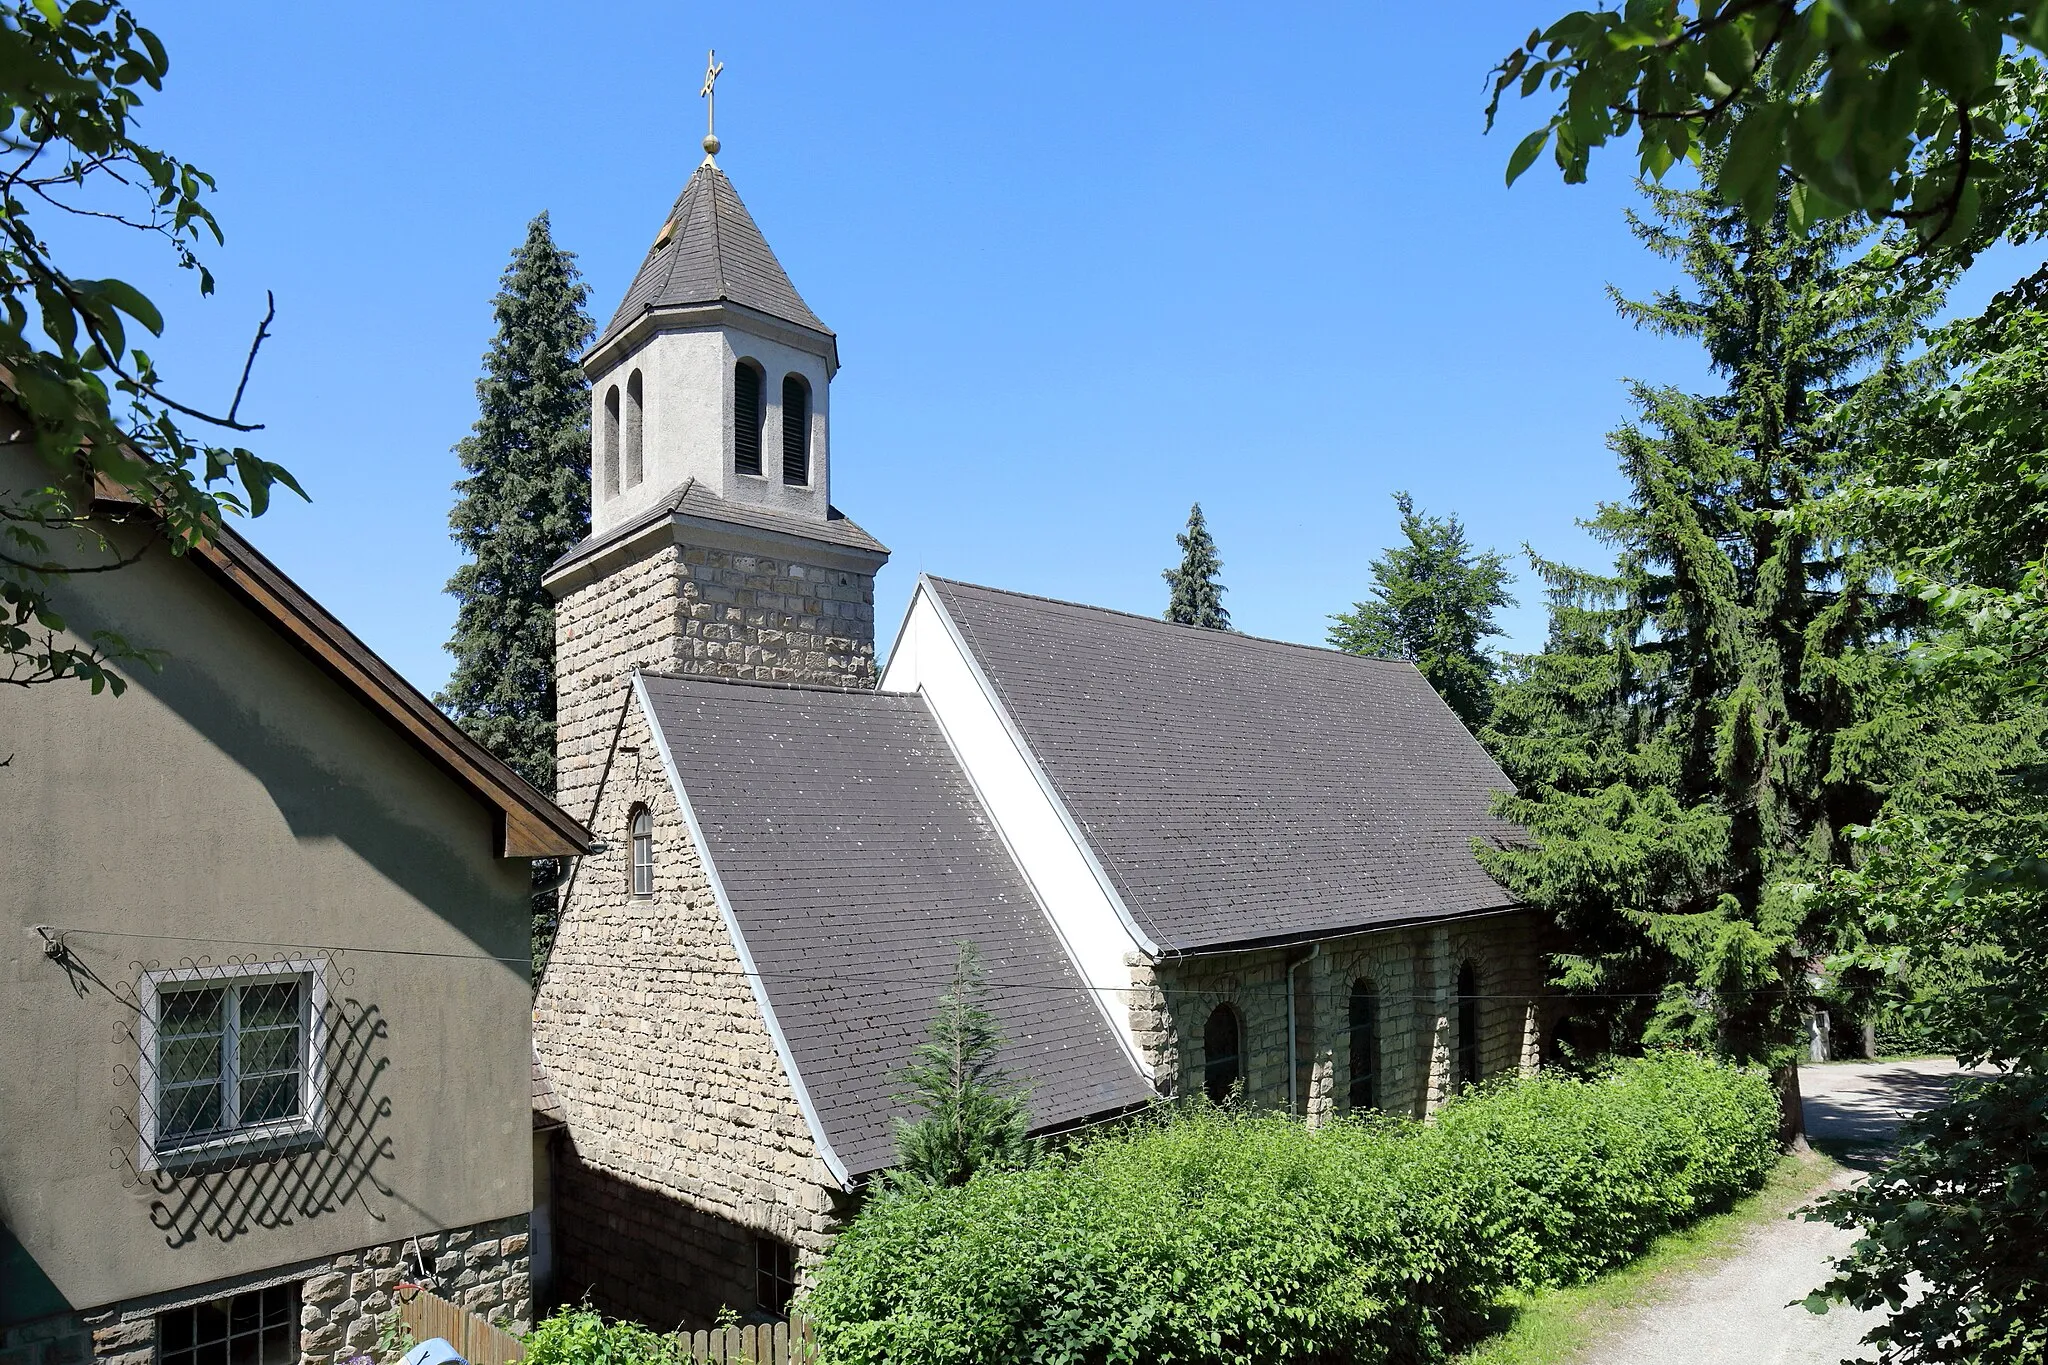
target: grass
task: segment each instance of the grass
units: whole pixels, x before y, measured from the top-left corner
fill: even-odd
[[[1842,1168],[1830,1157],[1818,1152],[1785,1155],[1763,1188],[1727,1211],[1657,1240],[1641,1258],[1586,1285],[1536,1292],[1512,1303],[1512,1325],[1457,1358],[1457,1365],[1564,1365],[1606,1334],[1628,1322],[1638,1311],[1668,1294],[1686,1274],[1732,1253],[1752,1229],[1781,1220],[1819,1194]]]

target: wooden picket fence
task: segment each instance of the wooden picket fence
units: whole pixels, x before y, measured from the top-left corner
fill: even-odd
[[[524,1344],[515,1336],[454,1303],[425,1290],[411,1290],[398,1295],[399,1318],[416,1342],[445,1338],[470,1365],[510,1365],[524,1358]]]
[[[677,1340],[684,1345],[694,1360],[729,1365],[798,1365],[815,1359],[815,1338],[808,1320],[793,1316],[790,1320],[737,1326],[678,1334]]]

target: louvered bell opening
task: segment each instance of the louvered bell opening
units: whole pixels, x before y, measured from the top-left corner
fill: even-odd
[[[802,377],[792,374],[785,377],[782,390],[782,477],[785,484],[802,486],[810,482],[809,438],[810,434],[808,387]]]
[[[741,474],[760,475],[762,471],[762,452],[763,386],[761,372],[750,364],[741,361],[735,369],[735,424],[734,441],[736,470]]]

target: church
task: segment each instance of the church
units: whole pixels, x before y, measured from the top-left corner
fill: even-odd
[[[872,589],[890,551],[832,503],[831,400],[839,339],[802,299],[723,171],[707,147],[585,364],[593,388],[592,534],[553,566],[559,695],[557,801],[603,843],[575,865],[534,1010],[535,1083],[552,1119],[547,1179],[556,1296],[664,1327],[703,1325],[722,1309],[780,1315],[868,1181],[891,1164],[903,1075],[965,942],[976,946],[1006,1040],[1002,1063],[1026,1085],[1035,1132],[1051,1134],[1109,1121],[1164,1098],[1205,1096],[1295,1113],[1311,1124],[1355,1110],[1424,1116],[1462,1084],[1535,1064],[1546,1024],[1541,924],[1479,869],[1472,847],[1513,835],[1489,810],[1507,780],[1414,667],[924,576],[884,658],[877,657]]]

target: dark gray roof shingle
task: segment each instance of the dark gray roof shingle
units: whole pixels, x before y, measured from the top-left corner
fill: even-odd
[[[1510,898],[1475,862],[1471,841],[1513,838],[1514,828],[1488,814],[1493,792],[1509,790],[1508,780],[1412,665],[1164,622],[944,580],[927,579],[1138,923],[1162,949],[1184,951],[1289,939],[1502,908]]]
[[[600,346],[649,310],[722,302],[735,303],[828,336],[830,331],[803,301],[726,176],[707,160],[686,184],[600,342]]]
[[[1054,1126],[1139,1104],[1152,1093],[1080,980],[921,698],[645,675],[647,695],[774,1010],[831,1144],[855,1176],[893,1161],[893,1119],[915,1116],[894,1098],[965,938],[976,944],[995,990],[992,1003],[1007,1038],[1003,1064],[1028,1081],[1035,1125]]]

